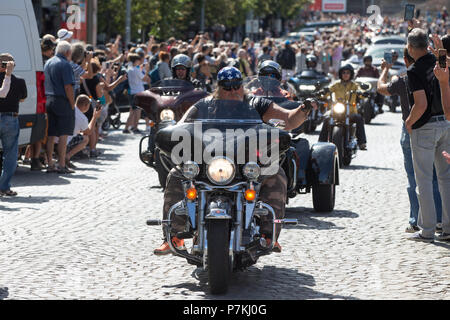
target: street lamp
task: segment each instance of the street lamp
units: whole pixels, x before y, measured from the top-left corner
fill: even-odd
[[[131,38],[131,0],[127,0],[126,5],[126,17],[125,36],[125,40],[126,44],[124,45],[128,45],[129,42],[130,44]]]
[[[202,0],[201,8],[200,25],[200,31],[203,32],[204,32],[205,26],[205,4],[206,0]]]

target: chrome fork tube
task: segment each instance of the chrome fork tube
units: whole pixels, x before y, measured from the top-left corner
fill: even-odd
[[[204,245],[206,240],[204,231],[205,229],[205,222],[204,218],[205,206],[206,199],[205,195],[205,191],[201,191],[199,197],[198,218],[199,241],[199,247],[201,251],[204,251],[205,249]]]
[[[235,251],[241,251],[241,247],[242,229],[243,204],[243,193],[239,191],[236,195],[236,221],[234,225],[235,229]],[[246,248],[242,249],[242,250],[246,250],[244,249]]]

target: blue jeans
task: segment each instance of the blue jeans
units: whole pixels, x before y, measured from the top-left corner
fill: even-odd
[[[18,118],[8,115],[4,115],[0,114],[0,140],[2,144],[3,154],[3,169],[0,178],[0,191],[5,191],[10,190],[11,186],[10,183],[11,179],[15,172],[17,166],[18,152],[18,145],[19,131],[20,131]]]
[[[407,174],[408,184],[407,190],[409,198],[410,204],[410,214],[409,223],[412,225],[417,226],[419,209],[419,203],[416,191],[416,186],[417,188],[414,172],[412,156],[410,142],[410,136],[406,128],[403,122],[401,139],[400,141],[404,157],[404,164],[405,170]],[[433,168],[433,193],[436,211],[437,220],[438,224],[442,222],[442,203],[439,190],[438,185],[437,177],[435,168]]]

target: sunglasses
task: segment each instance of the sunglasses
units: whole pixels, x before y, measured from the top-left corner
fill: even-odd
[[[343,71],[342,74],[351,74],[351,72],[349,71]]]
[[[277,77],[276,74],[272,73],[261,73],[261,76],[272,77],[270,78],[275,78]]]
[[[186,70],[186,68],[182,67],[175,67],[175,69],[176,71],[181,70]]]
[[[241,87],[243,82],[242,80],[238,80],[236,81],[223,81],[218,84],[226,91],[237,90],[239,90]]]

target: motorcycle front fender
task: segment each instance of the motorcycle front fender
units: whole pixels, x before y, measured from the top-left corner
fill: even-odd
[[[309,166],[310,171],[311,179],[313,183],[325,184],[332,184],[339,185],[339,176],[337,172],[338,168],[338,152],[337,148],[333,143],[325,142],[319,142],[312,145],[310,153]]]

